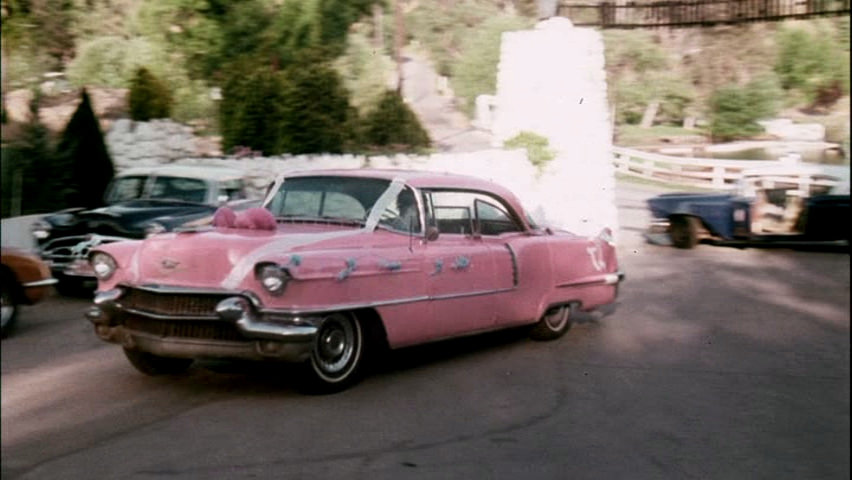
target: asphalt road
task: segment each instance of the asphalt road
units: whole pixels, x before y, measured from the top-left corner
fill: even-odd
[[[382,368],[353,389],[333,396],[300,395],[287,369],[255,368],[242,364],[206,364],[175,378],[147,378],[131,368],[118,347],[99,342],[82,316],[86,300],[57,297],[23,311],[18,332],[2,342],[2,473],[3,479],[207,479],[211,478],[480,479],[552,478],[591,479],[848,479],[850,474],[850,269],[849,254],[781,249],[737,249],[704,245],[688,252],[645,244],[638,233],[647,220],[642,200],[653,193],[648,189],[619,187],[620,258],[627,275],[616,310],[606,315],[582,315],[567,336],[553,342],[532,342],[516,331],[415,348],[392,354]]]

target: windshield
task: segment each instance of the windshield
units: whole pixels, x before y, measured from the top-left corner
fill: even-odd
[[[127,176],[115,178],[112,182],[105,199],[107,204],[111,204],[119,202],[137,199],[141,198],[143,194],[145,182],[148,177],[144,176]]]
[[[105,198],[107,204],[147,198],[152,199],[163,199],[203,203],[207,200],[207,185],[203,180],[194,178],[162,176],[155,177],[152,182],[150,176],[127,176],[114,179]],[[146,187],[147,182],[152,183]]]
[[[319,176],[317,177],[305,177],[289,178],[281,184],[278,190],[268,202],[266,208],[279,219],[317,219],[365,222],[369,213],[379,198],[391,183],[387,180],[362,178]]]

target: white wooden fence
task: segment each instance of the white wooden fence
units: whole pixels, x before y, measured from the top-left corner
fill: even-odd
[[[619,147],[612,147],[615,171],[621,174],[665,183],[719,190],[732,188],[744,170],[783,164],[778,160],[765,161],[757,160],[728,160],[705,158],[683,158]]]

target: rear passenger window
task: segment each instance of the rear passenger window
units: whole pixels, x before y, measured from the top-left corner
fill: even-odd
[[[470,234],[475,232],[484,235],[493,236],[508,232],[516,232],[522,230],[518,224],[508,212],[507,208],[496,198],[486,194],[476,192],[441,190],[429,192],[431,209],[431,224],[437,227],[440,233],[449,234]]]

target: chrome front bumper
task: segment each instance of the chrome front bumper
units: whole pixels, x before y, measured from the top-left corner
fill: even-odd
[[[261,311],[251,302],[239,295],[227,296],[217,304],[215,316],[201,317],[190,317],[147,312],[122,305],[123,288],[117,289],[96,293],[93,306],[85,313],[86,318],[94,324],[96,334],[104,341],[120,344],[125,347],[163,356],[191,358],[215,358],[276,359],[296,362],[308,360],[322,316],[300,316]]]

